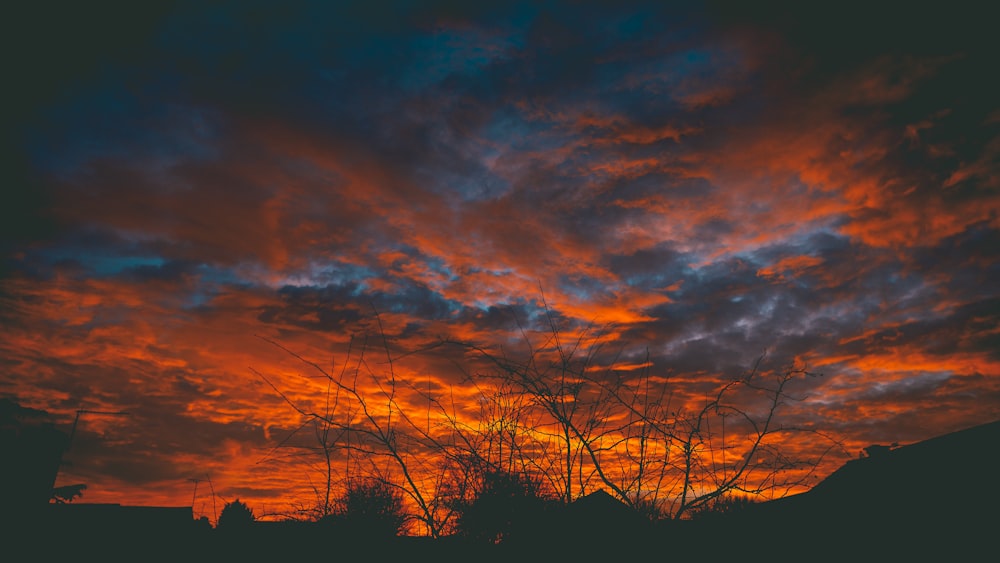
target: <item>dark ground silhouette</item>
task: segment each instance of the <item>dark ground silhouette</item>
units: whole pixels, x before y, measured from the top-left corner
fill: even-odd
[[[994,552],[1000,494],[996,470],[1000,437],[999,421],[902,447],[869,447],[867,456],[850,461],[807,493],[690,520],[651,523],[603,491],[588,495],[569,505],[549,504],[537,509],[518,535],[494,545],[472,538],[368,537],[352,529],[316,522],[247,522],[245,526],[211,528],[205,521],[194,520],[190,507],[168,508],[79,503],[39,504],[35,494],[4,492],[3,553],[8,561],[124,560],[133,561],[295,561],[299,560],[572,561],[639,559],[668,560],[838,561],[843,560],[973,560]],[[33,434],[7,435],[4,448],[17,448],[20,462],[40,452],[18,440],[38,438]],[[21,475],[5,461],[5,489],[17,488],[9,479]],[[23,510],[31,502],[35,510]]]

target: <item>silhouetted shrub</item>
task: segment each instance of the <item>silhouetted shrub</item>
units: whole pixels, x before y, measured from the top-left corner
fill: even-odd
[[[746,496],[727,495],[718,497],[707,503],[700,505],[689,512],[692,519],[702,519],[710,517],[729,516],[735,515],[744,511],[750,506],[756,504],[757,500]]]
[[[233,530],[246,529],[256,518],[253,513],[252,509],[238,499],[237,499],[225,505],[218,519],[217,528],[221,530]]]
[[[370,538],[392,537],[398,535],[408,517],[404,505],[402,491],[384,479],[366,478],[350,481],[345,491],[336,501],[336,512],[324,518],[324,522],[334,524],[341,532],[356,536]]]
[[[200,532],[209,531],[213,528],[207,516],[202,516],[196,520],[195,525],[195,529]]]
[[[488,470],[483,473],[480,486],[475,497],[457,507],[459,516],[456,528],[458,535],[474,540],[490,543],[497,543],[523,539],[533,529],[539,529],[546,507],[554,501],[544,493],[540,481],[527,475],[494,470]]]
[[[633,508],[641,516],[646,520],[654,523],[659,521],[664,518],[664,514],[662,506],[655,500],[651,499],[641,499],[643,500],[636,501]]]

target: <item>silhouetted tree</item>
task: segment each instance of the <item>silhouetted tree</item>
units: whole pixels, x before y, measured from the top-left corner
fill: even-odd
[[[384,370],[374,370],[367,357],[369,335],[363,335],[359,353],[354,357],[354,337],[340,373],[336,377],[322,366],[265,337],[260,338],[283,350],[320,373],[341,398],[344,409],[332,409],[328,400],[325,412],[307,411],[292,401],[265,376],[256,370],[250,369],[269,385],[295,410],[307,420],[315,423],[327,467],[331,468],[331,454],[337,447],[347,453],[349,470],[352,459],[359,467],[363,459],[376,468],[375,458],[388,459],[398,477],[397,491],[402,492],[417,509],[412,518],[424,525],[428,534],[433,537],[441,536],[442,524],[438,512],[441,504],[435,501],[434,479],[426,477],[438,467],[432,456],[410,456],[410,450],[442,452],[448,448],[433,435],[431,429],[418,423],[399,404],[398,387],[407,384],[398,379],[394,369],[390,345],[381,324],[381,318],[376,310],[375,315],[382,347],[385,355]],[[378,389],[377,393],[367,394],[362,390],[365,383]]]
[[[225,505],[218,519],[217,528],[221,530],[242,530],[248,528],[256,519],[252,509],[248,505],[237,499]]]
[[[533,530],[537,530],[546,507],[555,499],[552,495],[545,494],[541,480],[522,473],[514,473],[492,469],[482,472],[480,484],[474,497],[462,503],[458,510],[459,515],[456,527],[457,534],[477,541],[496,543],[523,539]]]
[[[368,538],[384,538],[398,535],[407,519],[402,493],[399,488],[383,479],[370,477],[353,480],[347,484],[346,489],[339,498],[335,499],[335,513],[327,517],[323,521],[331,521],[343,532],[356,536]]]
[[[623,502],[652,517],[683,518],[690,511],[729,494],[752,496],[783,493],[804,486],[821,459],[838,444],[814,429],[782,425],[777,417],[782,407],[795,399],[788,390],[793,381],[817,375],[797,365],[775,370],[761,370],[762,355],[750,370],[732,379],[718,381],[703,400],[676,398],[667,378],[653,378],[646,367],[637,376],[613,369],[618,357],[601,352],[602,332],[586,327],[571,337],[565,334],[549,314],[549,332],[539,344],[526,341],[522,355],[512,354],[501,348],[488,349],[473,343],[452,342],[478,354],[494,369],[477,373],[480,379],[492,379],[524,396],[524,408],[517,417],[530,422],[527,434],[534,441],[518,447],[566,504],[600,486],[608,489]],[[781,447],[784,440],[799,432],[827,439],[829,445],[818,459],[792,458]]]
[[[533,442],[517,444],[512,439],[508,452],[532,452],[522,459],[534,468],[566,504],[583,495],[593,482],[602,482],[615,491],[616,495],[631,504],[632,498],[604,470],[600,457],[620,440],[620,428],[608,422],[613,419],[622,378],[608,377],[600,381],[594,377],[593,372],[610,373],[610,368],[598,368],[595,362],[602,352],[603,330],[594,330],[589,326],[577,332],[575,336],[568,336],[560,330],[553,315],[546,305],[549,332],[541,343],[534,343],[525,335],[523,356],[507,353],[503,348],[492,350],[474,343],[452,342],[475,352],[493,368],[476,374],[479,378],[493,381],[499,389],[508,389],[516,395],[520,395],[522,407],[514,420],[531,420],[528,432],[518,432]]]
[[[346,454],[347,475],[390,475],[382,483],[391,483],[409,505],[412,521],[424,524],[422,532],[437,538],[455,530],[457,509],[473,509],[472,501],[491,489],[482,467],[496,473],[491,477],[532,475],[565,505],[600,488],[650,518],[681,518],[728,495],[779,496],[803,486],[834,443],[816,458],[792,458],[782,446],[790,435],[803,432],[825,437],[815,430],[782,425],[777,415],[783,406],[796,399],[788,392],[794,381],[814,376],[802,366],[764,370],[759,359],[752,369],[731,379],[712,380],[710,374],[698,382],[699,392],[673,386],[669,375],[651,373],[649,354],[639,369],[617,369],[620,351],[603,349],[609,335],[590,326],[561,326],[544,301],[548,326],[537,343],[525,330],[521,347],[491,347],[443,338],[419,351],[458,349],[473,367],[464,383],[476,389],[475,403],[458,403],[446,388],[422,389],[414,380],[396,376],[394,362],[413,351],[394,357],[376,311],[375,316],[384,356],[378,365],[367,358],[368,336],[364,336],[357,354],[354,337],[338,375],[267,338],[261,338],[315,369],[328,381],[323,411],[309,410],[292,401],[261,373],[254,371],[316,430],[325,469],[327,494],[332,485],[333,453]],[[427,409],[413,409],[414,396],[427,400]],[[326,494],[321,513],[330,511]]]
[[[339,451],[347,448],[343,443],[350,428],[338,422],[338,417],[351,417],[350,405],[342,406],[348,402],[341,399],[344,375],[347,365],[342,366],[337,386],[330,378],[327,383],[323,409],[320,413],[306,413],[295,407],[304,417],[303,423],[293,431],[268,453],[264,459],[272,457],[293,457],[298,459],[307,458],[310,469],[319,474],[321,479],[319,483],[309,480],[316,499],[312,503],[296,505],[296,509],[288,516],[295,518],[304,518],[311,521],[318,521],[333,513],[335,508],[333,495],[340,479],[337,467],[334,460]],[[293,440],[297,433],[311,427],[315,441],[302,442]],[[274,388],[270,381],[251,367],[252,371]]]
[[[202,516],[196,520],[195,525],[195,529],[200,532],[208,531],[212,529],[212,526],[207,516]]]

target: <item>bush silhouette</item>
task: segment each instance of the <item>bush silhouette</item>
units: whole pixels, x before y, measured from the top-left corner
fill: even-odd
[[[221,530],[236,530],[248,528],[252,522],[256,520],[255,514],[254,516],[252,509],[238,499],[237,499],[225,505],[218,519],[217,527]]]
[[[346,489],[336,501],[336,512],[323,520],[335,524],[340,531],[355,537],[378,538],[393,537],[399,534],[408,516],[405,510],[402,493],[398,488],[383,479],[373,478],[365,478],[349,482]]]
[[[747,496],[727,495],[723,495],[715,498],[711,501],[691,510],[689,516],[693,519],[699,519],[712,518],[739,515],[758,502],[755,499]]]
[[[483,473],[477,495],[470,501],[458,507],[460,514],[457,524],[457,533],[470,539],[490,543],[497,543],[524,539],[534,529],[538,529],[543,515],[551,500],[542,492],[541,482],[527,475],[496,470],[489,470]]]

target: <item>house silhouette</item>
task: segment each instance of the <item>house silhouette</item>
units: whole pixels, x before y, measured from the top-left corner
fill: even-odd
[[[702,542],[726,538],[720,549],[730,556],[745,552],[739,547],[769,542],[781,547],[775,560],[800,560],[803,553],[813,560],[841,560],[847,558],[902,560],[966,560],[979,558],[981,549],[995,552],[994,538],[1000,519],[996,515],[1000,500],[1000,482],[997,477],[997,453],[1000,446],[1000,420],[898,447],[869,447],[867,456],[851,460],[807,492],[751,506],[727,519],[712,521],[713,528],[695,526],[687,529]]]
[[[564,510],[564,518],[567,525],[573,530],[583,533],[614,533],[631,532],[648,522],[635,510],[603,489],[598,489],[570,503]]]
[[[0,519],[3,525],[32,519],[47,506],[50,499],[63,454],[68,444],[68,434],[57,429],[44,412],[24,407],[9,399],[0,399],[0,473]]]

